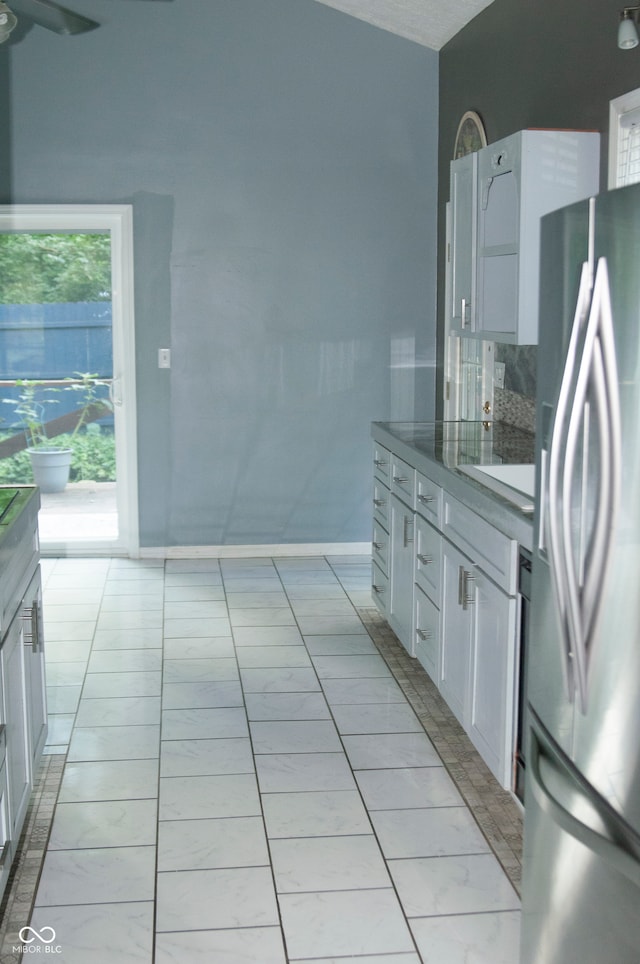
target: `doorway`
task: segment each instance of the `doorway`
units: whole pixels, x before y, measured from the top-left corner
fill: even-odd
[[[97,453],[95,463],[101,465],[86,474],[95,478],[66,484],[61,491],[41,494],[40,537],[42,555],[139,555],[138,520],[133,269],[132,208],[127,205],[0,205],[0,235],[47,236],[72,255],[71,264],[64,270],[73,271],[73,251],[77,248],[78,265],[91,249],[100,250],[110,263],[102,266],[103,276],[86,289],[95,300],[83,305],[80,321],[72,319],[76,305],[66,305],[61,332],[46,331],[61,308],[57,303],[39,307],[41,316],[47,316],[46,325],[29,325],[24,304],[22,331],[13,331],[24,346],[32,336],[27,329],[32,327],[35,353],[39,356],[40,374],[31,366],[23,373],[13,372],[22,385],[12,389],[14,396],[31,392],[34,382],[38,382],[37,410],[39,417],[45,402],[52,401],[57,407],[41,420],[49,427],[49,434],[68,433],[59,437],[63,442],[77,426],[63,410],[70,407],[79,411],[86,400],[87,378],[91,376],[91,391],[106,404],[101,408],[94,404],[81,426],[83,447]],[[115,461],[115,469],[105,467],[109,460]],[[68,294],[59,296],[62,301],[70,300]],[[57,350],[64,358],[52,357]],[[3,387],[8,382],[3,372]]]

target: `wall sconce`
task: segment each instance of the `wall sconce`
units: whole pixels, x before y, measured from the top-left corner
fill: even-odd
[[[620,21],[618,31],[618,47],[623,50],[634,49],[639,43],[639,39],[636,21],[636,13],[640,10],[640,6],[631,6],[623,9],[620,13]]]
[[[7,40],[10,34],[17,24],[17,19],[15,15],[4,2],[0,2],[0,44]]]

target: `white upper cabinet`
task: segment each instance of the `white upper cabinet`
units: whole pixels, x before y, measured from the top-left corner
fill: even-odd
[[[476,221],[477,153],[473,153],[452,161],[450,171],[451,231],[450,248],[448,254],[449,260],[451,292],[450,303],[450,328],[461,333],[475,331],[475,271],[476,249]]]
[[[517,344],[538,344],[538,331],[540,218],[551,211],[599,193],[599,134],[592,132],[548,130],[523,130],[477,151],[474,164],[465,157],[451,163],[451,244],[449,274],[452,329],[489,340]]]

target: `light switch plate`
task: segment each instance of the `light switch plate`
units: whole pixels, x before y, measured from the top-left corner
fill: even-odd
[[[159,348],[158,351],[158,368],[163,369],[169,369],[171,366],[170,348]]]

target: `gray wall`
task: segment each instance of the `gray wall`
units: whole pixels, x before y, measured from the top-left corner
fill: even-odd
[[[83,0],[82,10],[105,21],[99,31],[67,39],[37,28],[0,56],[10,58],[12,123],[9,132],[13,174],[2,201],[133,203],[135,230],[136,322],[141,545],[362,541],[370,539],[370,420],[427,417],[433,414],[435,361],[438,55],[309,0],[184,0],[171,4],[109,3]],[[172,345],[172,371],[157,371],[157,347]]]
[[[440,51],[439,233],[440,253],[438,270],[439,316],[441,324],[444,312],[444,213],[449,191],[449,170],[458,122],[466,110],[474,109],[482,116],[489,143],[527,127],[575,128],[601,131],[601,190],[607,185],[608,113],[610,100],[640,86],[640,48],[626,52],[617,49],[618,14],[622,5],[594,0],[496,0]],[[441,396],[441,367],[437,387],[438,409]]]

